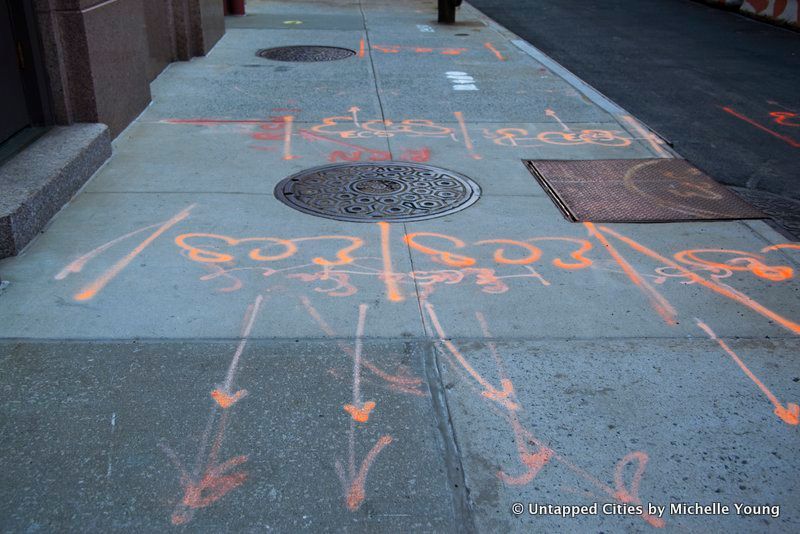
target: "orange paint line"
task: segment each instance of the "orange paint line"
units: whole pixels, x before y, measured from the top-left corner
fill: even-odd
[[[383,435],[375,444],[362,462],[356,478],[351,481],[347,489],[345,498],[347,507],[350,511],[355,511],[359,509],[366,497],[365,490],[366,479],[370,468],[381,451],[387,446],[393,442],[393,438],[388,435]],[[337,471],[340,471],[340,465],[337,461]]]
[[[596,238],[602,244],[635,286],[639,288],[647,297],[651,305],[655,310],[664,320],[668,325],[677,325],[677,312],[670,302],[643,278],[624,258],[611,244],[605,236],[599,231],[593,223],[584,223],[590,234]]]
[[[154,241],[173,226],[184,219],[188,217],[191,211],[197,204],[192,204],[167,221],[129,253],[117,262],[110,268],[93,282],[86,286],[77,294],[73,298],[78,301],[83,301],[91,299],[95,296],[112,280],[123,270],[143,251]]]
[[[615,237],[635,250],[660,262],[678,271],[691,280],[713,291],[749,308],[767,318],[774,321],[793,333],[800,335],[800,325],[772,311],[746,295],[732,288],[709,281],[694,272],[642,245],[604,226],[600,230]]]
[[[128,238],[143,232],[149,229],[158,227],[161,223],[157,223],[139,229],[114,239],[104,244],[81,256],[62,269],[54,278],[57,280],[61,280],[65,278],[70,274],[79,273],[89,261],[114,245]]]
[[[400,302],[404,301],[404,297],[400,291],[393,270],[390,247],[390,225],[386,222],[378,222],[381,234],[381,245],[384,271],[381,276],[386,286],[388,300],[392,302]]]
[[[719,338],[711,328],[697,318],[695,320],[698,326],[707,333],[710,338],[718,343],[723,350],[733,359],[742,370],[759,388],[767,397],[774,407],[774,412],[781,420],[790,425],[798,425],[800,422],[800,406],[793,403],[787,403],[786,408],[781,404],[777,398],[751,371],[738,356],[723,340]]]
[[[673,158],[672,154],[661,146],[663,141],[654,134],[644,129],[640,123],[632,117],[626,115],[621,118],[630,125],[643,139],[647,140],[655,152],[662,158]]]
[[[365,39],[362,38],[360,41],[358,57],[361,58],[365,57]]]
[[[457,111],[453,113],[459,124],[466,147],[472,158],[478,160],[483,158],[479,155],[474,153],[474,147],[471,139],[468,133],[466,123],[462,112]]]
[[[291,150],[291,140],[292,136],[294,116],[288,115],[283,117],[284,125],[284,153],[283,160],[291,160],[296,159],[300,156],[292,155]]]
[[[489,50],[496,56],[498,60],[503,61],[505,61],[505,57],[500,53],[500,51],[495,48],[492,43],[488,42],[486,42],[484,46]]]
[[[731,108],[727,107],[722,107],[723,110],[728,113],[777,138],[795,148],[800,148],[800,142],[776,132],[762,125],[750,118],[737,112]]]
[[[518,404],[511,401],[509,397],[513,392],[513,385],[510,380],[501,380],[501,385],[503,389],[499,390],[482,377],[469,363],[454,344],[448,339],[439,321],[432,304],[425,302],[424,305],[433,326],[439,338],[439,340],[458,361],[461,366],[484,388],[482,395],[487,398],[497,402],[510,411],[515,410],[519,408]]]

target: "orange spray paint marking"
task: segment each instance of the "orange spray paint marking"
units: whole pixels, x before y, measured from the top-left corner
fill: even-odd
[[[654,134],[648,131],[634,118],[626,115],[621,118],[626,122],[644,139],[648,141],[648,142],[659,157],[664,158],[671,158],[673,157],[671,153],[662,147],[663,141]]]
[[[381,276],[386,286],[388,300],[392,302],[403,302],[404,298],[400,291],[393,269],[390,246],[390,225],[386,222],[377,222],[381,235],[381,245],[383,264],[383,272]]]
[[[360,39],[360,40],[358,56],[360,58],[364,58],[365,56],[365,40],[364,38]]]
[[[357,237],[347,236],[326,235],[324,236],[319,236],[303,238],[297,238],[290,240],[294,242],[299,242],[319,240],[341,240],[350,241],[351,245],[338,250],[336,254],[337,261],[332,261],[319,257],[313,258],[312,263],[324,266],[339,266],[352,263],[354,259],[350,254],[356,250],[363,246],[363,240]]]
[[[677,325],[677,312],[667,299],[662,295],[641,276],[622,256],[611,244],[601,232],[596,228],[594,224],[588,222],[584,224],[591,235],[598,239],[622,269],[634,285],[640,289],[647,297],[651,305],[655,310],[664,320],[668,325]]]
[[[512,245],[522,248],[529,253],[526,257],[515,259],[509,259],[505,257],[505,248],[498,248],[495,252],[493,257],[496,262],[500,264],[521,265],[527,265],[536,262],[541,256],[541,250],[538,248],[528,243],[505,239],[495,239],[493,240],[487,240],[476,242],[475,245],[493,244],[494,243]]]
[[[283,160],[292,160],[297,159],[301,156],[292,155],[291,145],[292,139],[293,126],[294,116],[288,115],[283,117],[284,127],[284,153]]]
[[[779,139],[785,143],[795,148],[800,148],[800,142],[772,130],[760,124],[754,120],[736,111],[729,107],[722,107],[723,110],[729,114],[744,121],[761,130]]]
[[[615,489],[614,496],[618,501],[628,504],[641,505],[641,500],[639,497],[639,487],[649,459],[646,453],[639,451],[635,451],[627,454],[616,466],[614,475]],[[630,490],[626,487],[624,479],[624,472],[626,465],[637,461],[637,465],[630,486]],[[664,520],[645,513],[641,517],[651,525],[657,528],[662,528],[665,524]]]
[[[469,135],[464,117],[462,112],[458,111],[453,113],[459,124],[466,148],[472,158],[478,160],[482,159],[482,157],[474,152],[474,148],[473,143]]]
[[[498,60],[503,61],[505,61],[505,57],[503,56],[499,50],[497,50],[493,44],[489,42],[486,42],[484,46],[489,50],[496,56]]]
[[[361,127],[358,120],[358,112],[362,110],[356,106],[352,106],[348,111],[352,114],[353,118],[354,125],[358,128],[360,128]]]
[[[732,349],[723,340],[719,338],[711,328],[697,318],[695,320],[698,326],[707,333],[710,338],[718,343],[723,350],[729,355],[742,370],[759,388],[767,397],[774,407],[774,413],[784,422],[790,425],[798,425],[800,422],[800,405],[788,402],[785,408],[776,397],[750,370]]]
[[[191,211],[197,204],[192,204],[158,227],[158,229],[149,236],[130,252],[116,263],[98,278],[85,287],[77,294],[73,298],[78,301],[83,301],[91,299],[95,296],[111,281],[121,272],[143,251],[154,241],[173,226],[188,217]]]
[[[431,256],[436,262],[455,267],[469,267],[475,264],[476,260],[470,257],[442,251],[421,245],[415,241],[415,237],[422,236],[437,237],[448,241],[453,244],[457,248],[465,247],[465,243],[457,238],[443,234],[427,232],[415,232],[417,233],[406,234],[403,241],[412,248]]]
[[[793,269],[788,266],[770,266],[763,263],[763,258],[757,255],[743,251],[719,249],[696,249],[687,250],[674,254],[674,258],[685,264],[707,269],[713,273],[718,274],[728,271],[750,272],[761,278],[773,281],[784,281],[793,278]],[[702,253],[725,254],[739,255],[723,263],[706,260],[697,256]]]
[[[496,402],[505,408],[510,411],[517,410],[520,405],[508,399],[513,392],[513,385],[510,380],[501,380],[502,391],[496,388],[485,379],[474,369],[460,352],[453,342],[448,339],[439,321],[432,304],[426,301],[423,305],[430,319],[439,340],[456,359],[459,363],[470,375],[477,382],[484,388],[482,395],[487,398]]]
[[[393,442],[393,438],[388,435],[383,435],[377,442],[370,451],[362,462],[357,474],[355,472],[353,459],[351,458],[349,481],[345,475],[343,465],[337,460],[335,464],[335,467],[343,486],[346,506],[351,511],[356,511],[359,509],[366,497],[365,489],[366,479],[370,468],[381,451],[387,446]]]
[[[350,414],[354,421],[363,423],[368,421],[370,412],[375,408],[376,404],[374,401],[363,402],[360,388],[363,339],[365,328],[366,313],[368,308],[367,304],[360,304],[353,358],[354,362],[353,379],[353,403],[344,405],[344,410]]]
[[[143,232],[149,229],[157,227],[165,223],[157,223],[139,229],[112,240],[102,245],[83,255],[71,262],[58,273],[55,275],[54,279],[59,280],[65,279],[70,274],[80,273],[87,263],[91,260],[116,244],[128,238]]]
[[[228,369],[224,383],[219,387],[212,391],[212,398],[223,408],[228,408],[248,394],[246,390],[240,390],[235,393],[232,392],[233,384],[239,363],[240,358],[245,348],[263,300],[262,296],[258,295],[252,305],[248,307],[245,324],[241,334],[241,338]]]
[[[799,115],[797,113],[777,111],[778,112],[770,112],[770,114],[773,118],[774,122],[783,126],[794,127],[800,127],[800,122],[790,122],[794,119],[798,119]]]
[[[793,333],[800,335],[800,325],[772,311],[746,295],[732,288],[708,280],[689,270],[684,267],[627,237],[602,225],[601,230],[615,237],[635,250],[668,266],[683,274],[687,278],[717,293],[749,308],[765,317],[774,321]]]
[[[780,244],[768,246],[762,249],[764,253],[776,250],[785,249],[783,248],[789,249],[800,250],[800,244],[796,243],[783,243],[785,244]]]
[[[562,128],[566,132],[570,132],[571,130],[559,117],[554,110],[549,108],[545,110],[545,115],[554,119]]]
[[[420,390],[422,379],[411,376],[402,376],[392,375],[382,370],[368,360],[362,357],[362,365],[375,375],[388,383],[392,387],[401,391],[419,396],[424,395]],[[300,298],[301,302],[308,313],[319,326],[324,333],[330,337],[337,337],[336,331],[325,321],[307,297],[301,296]],[[339,343],[341,350],[352,357],[354,356],[354,352],[352,348],[343,343]]]
[[[584,254],[593,248],[592,242],[582,239],[563,237],[542,237],[529,239],[529,241],[565,241],[580,244],[581,246],[578,250],[571,253],[569,256],[579,263],[567,263],[559,258],[553,259],[552,264],[560,269],[573,270],[582,269],[590,266],[594,263],[590,259],[585,257]]]

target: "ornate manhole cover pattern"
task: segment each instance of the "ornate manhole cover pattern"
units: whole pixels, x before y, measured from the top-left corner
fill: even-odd
[[[343,59],[356,55],[355,51],[346,48],[323,46],[286,46],[259,50],[256,55],[261,58],[280,61],[293,62],[311,62],[330,61]]]
[[[329,165],[310,169],[284,179],[275,187],[275,196],[289,206],[303,212],[332,219],[354,222],[374,222],[379,221],[396,222],[425,220],[460,211],[476,202],[480,195],[480,187],[468,178],[454,172],[435,167],[401,162],[384,162]]]

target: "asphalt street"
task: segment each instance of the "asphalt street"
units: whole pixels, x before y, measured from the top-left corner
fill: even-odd
[[[800,32],[778,27],[742,15],[689,0],[661,0],[646,2],[634,0],[563,0],[556,2],[540,0],[475,0],[470,3],[528,41],[639,118],[673,144],[677,152],[724,184],[773,193],[787,199],[800,199],[800,46]]]

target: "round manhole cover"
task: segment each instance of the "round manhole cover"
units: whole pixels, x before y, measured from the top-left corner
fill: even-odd
[[[454,172],[435,167],[401,162],[361,163],[330,165],[310,169],[291,176],[281,181],[275,188],[275,197],[291,207],[309,214],[338,220],[354,222],[368,222],[385,221],[390,222],[415,221],[433,218],[460,211],[476,202],[480,195],[480,187],[468,178]]]
[[[262,58],[273,60],[291,62],[311,62],[330,61],[344,59],[355,55],[357,53],[352,50],[338,47],[320,46],[286,46],[259,50],[256,55]]]

